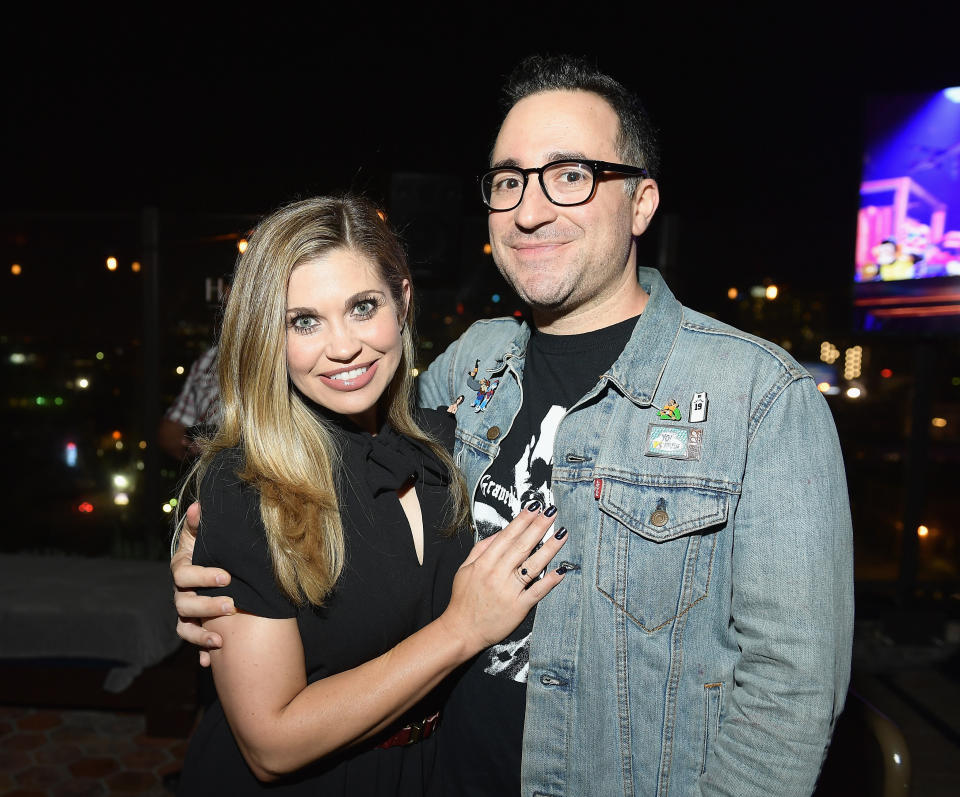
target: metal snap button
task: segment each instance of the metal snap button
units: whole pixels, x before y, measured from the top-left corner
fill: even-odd
[[[650,515],[650,523],[656,527],[662,527],[668,522],[669,518],[667,512],[662,509],[657,509]]]
[[[496,439],[500,434],[500,428],[497,426],[492,426],[487,430],[486,435],[487,439],[492,441]]]

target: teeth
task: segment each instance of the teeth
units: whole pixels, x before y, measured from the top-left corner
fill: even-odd
[[[367,366],[354,369],[339,373],[330,377],[331,379],[343,381],[347,381],[356,378],[364,373],[368,370]]]

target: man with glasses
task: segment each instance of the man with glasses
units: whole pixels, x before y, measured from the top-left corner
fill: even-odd
[[[506,85],[509,107],[481,182],[495,263],[532,312],[532,323],[497,319],[477,322],[420,377],[421,402],[444,407],[466,392],[469,379],[500,380],[482,413],[458,413],[455,457],[471,491],[478,538],[498,532],[530,500],[558,507],[556,524],[570,529],[570,540],[553,566],[568,571],[565,580],[514,635],[482,654],[461,676],[444,712],[437,793],[447,795],[803,795],[811,793],[848,684],[852,627],[852,543],[843,465],[830,413],[809,374],[779,348],[679,305],[656,271],[637,267],[635,238],[645,232],[658,206],[658,152],[644,112],[623,86],[582,60],[536,57],[522,62]],[[173,565],[181,588],[202,585],[181,560]],[[208,606],[181,592],[178,609],[198,616]],[[193,642],[206,637],[188,626],[182,634]]]

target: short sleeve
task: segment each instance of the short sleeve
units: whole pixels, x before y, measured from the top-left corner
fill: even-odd
[[[416,421],[421,428],[439,441],[449,452],[453,451],[455,439],[456,421],[455,416],[443,408],[434,409],[418,408],[416,412]]]
[[[259,496],[255,490],[237,476],[241,456],[234,450],[225,450],[218,454],[207,469],[200,486],[201,519],[198,537],[194,551],[193,564],[219,567],[231,574],[231,582],[228,586],[198,589],[198,594],[213,596],[230,595],[238,609],[259,616],[278,619],[296,617],[296,606],[280,592],[274,577],[271,559],[266,543],[266,534],[260,514]]]

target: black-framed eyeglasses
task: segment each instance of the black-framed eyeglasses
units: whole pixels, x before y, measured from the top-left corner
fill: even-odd
[[[504,167],[488,170],[479,176],[482,198],[487,207],[495,212],[512,210],[520,205],[530,174],[537,174],[544,194],[552,204],[566,207],[580,205],[590,201],[596,190],[599,173],[610,172],[626,176],[648,177],[646,169],[627,165],[595,160],[565,159],[551,162],[539,168],[526,168]]]

